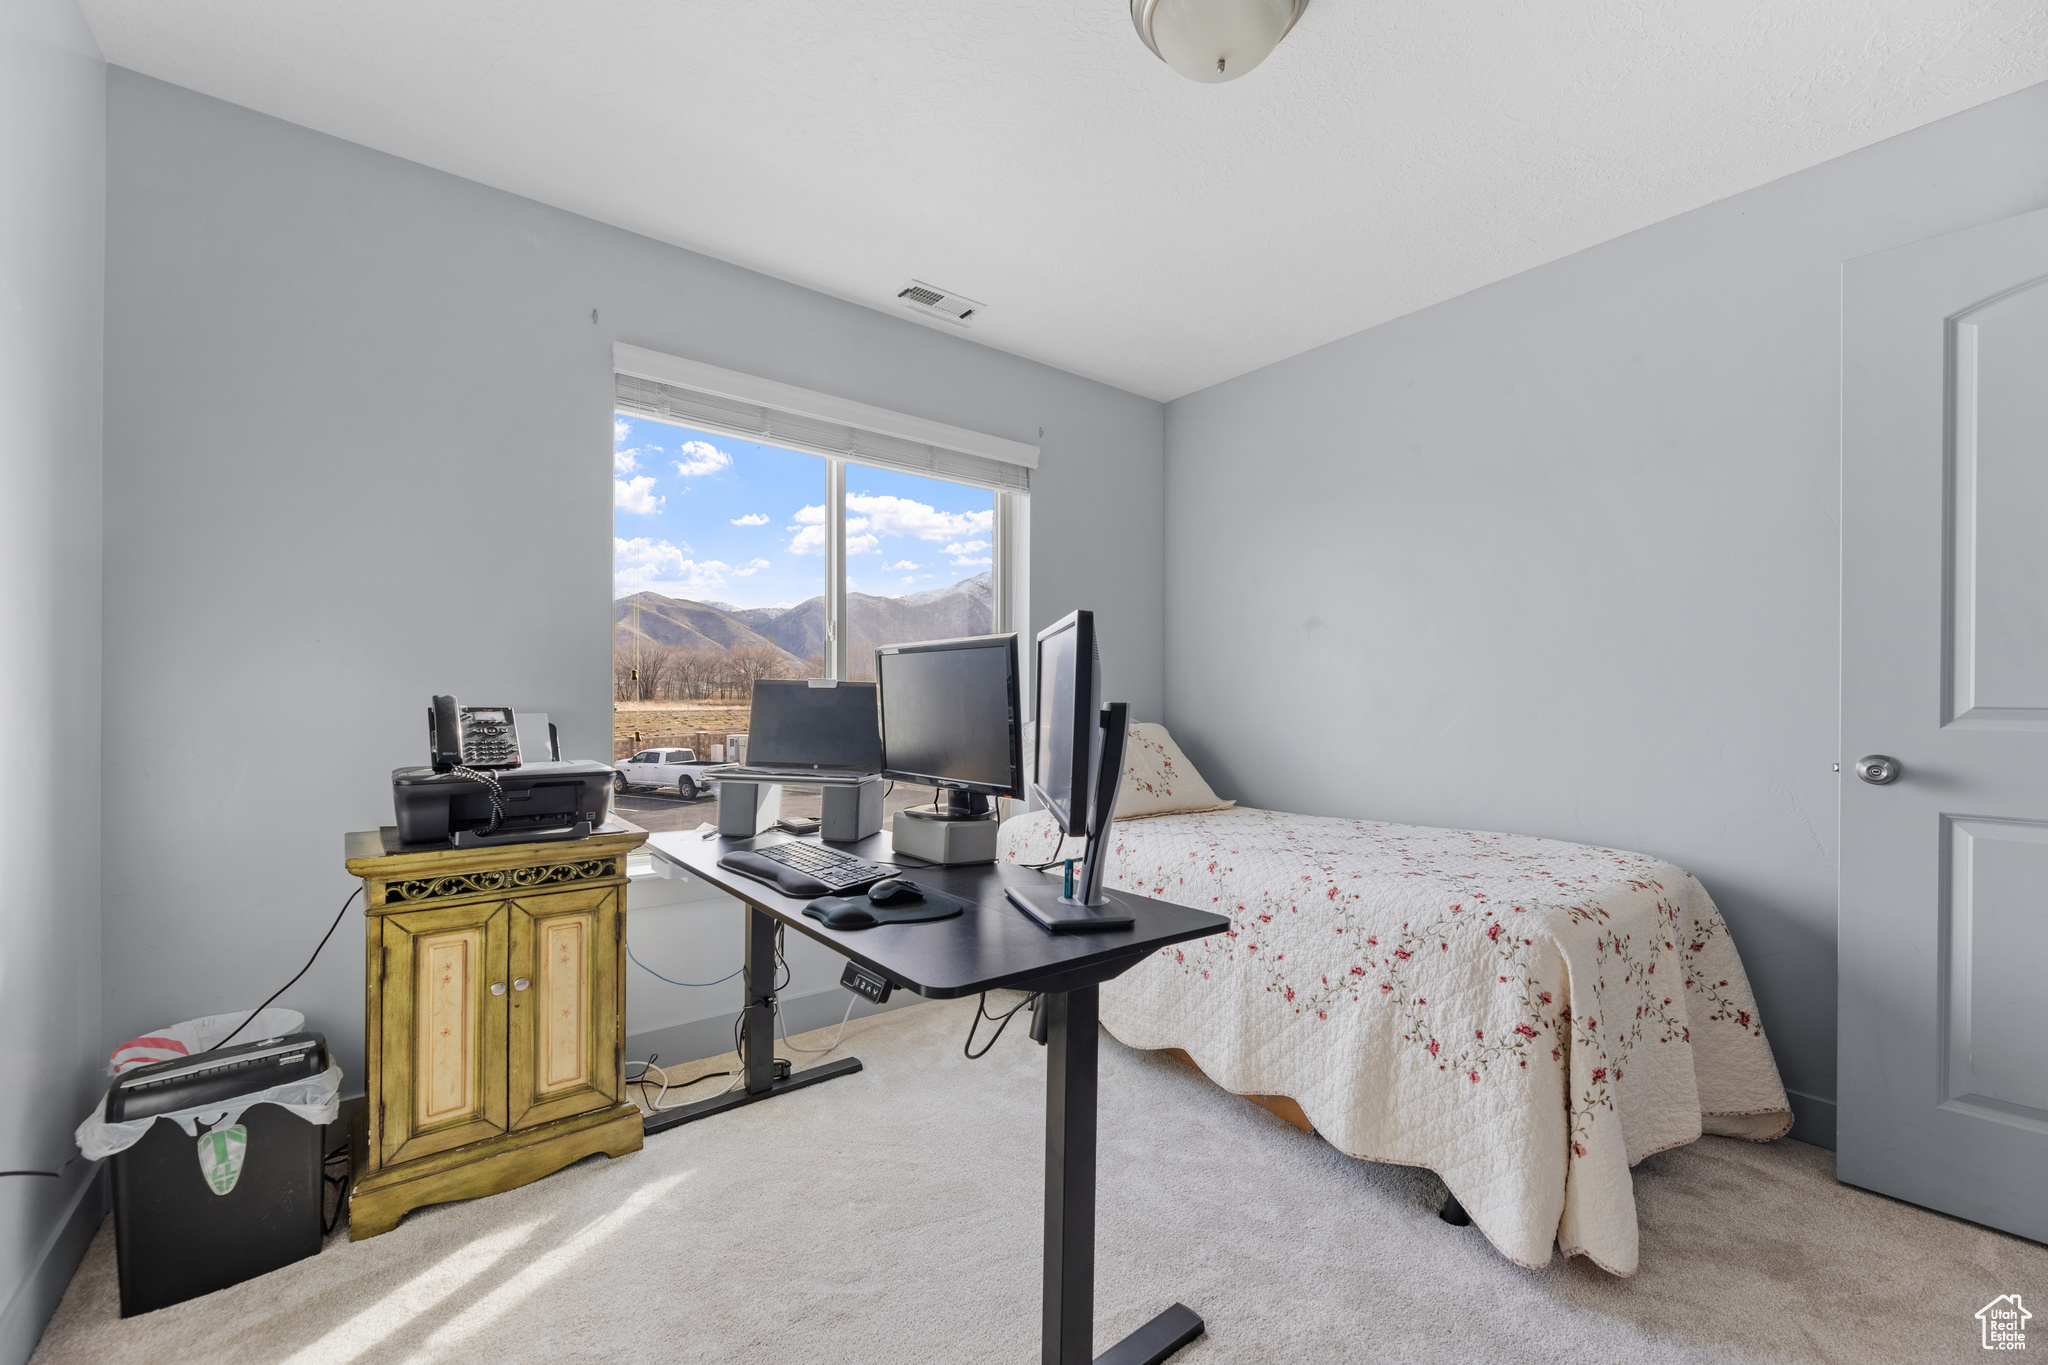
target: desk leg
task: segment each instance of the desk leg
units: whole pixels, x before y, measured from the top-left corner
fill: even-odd
[[[776,920],[750,905],[747,912],[744,979],[745,997],[741,1027],[742,1087],[644,1118],[643,1131],[648,1135],[796,1089],[860,1071],[863,1065],[857,1058],[846,1058],[813,1066],[777,1081],[774,1052],[775,946]]]
[[[1049,1014],[1042,1363],[1055,1365],[1158,1365],[1203,1332],[1202,1319],[1178,1302],[1096,1359],[1092,1352],[1097,1123],[1099,987],[1091,986],[1046,997]]]
[[[1097,1047],[1099,987],[1090,986],[1048,997],[1049,1012],[1042,1365],[1086,1365],[1093,1360],[1093,1274],[1098,1056]]]
[[[745,1092],[756,1095],[769,1091],[774,1082],[774,1012],[776,963],[775,952],[776,922],[771,916],[749,905],[747,912],[744,979],[746,1000],[741,1027],[741,1057]]]

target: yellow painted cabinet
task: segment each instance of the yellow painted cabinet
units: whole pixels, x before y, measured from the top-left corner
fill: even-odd
[[[510,903],[510,969],[513,974],[508,1036],[510,1124],[514,1131],[615,1104],[622,1098],[622,993],[617,969],[622,929],[616,890],[567,892]]]
[[[364,879],[367,940],[365,1107],[351,1127],[350,1236],[355,1241],[387,1231],[411,1208],[514,1188],[591,1153],[623,1154],[642,1145],[641,1115],[625,1095],[623,1060],[625,858],[646,839],[643,831],[617,823],[585,841],[462,850],[391,851],[395,831],[368,831],[348,836],[348,870]]]

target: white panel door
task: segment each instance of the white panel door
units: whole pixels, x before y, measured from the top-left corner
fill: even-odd
[[[2048,210],[1849,262],[1844,275],[1843,628],[1838,1172],[1844,1181],[2036,1239],[2048,1239]],[[1858,767],[1872,755],[1898,760],[1895,780],[1873,783]]]

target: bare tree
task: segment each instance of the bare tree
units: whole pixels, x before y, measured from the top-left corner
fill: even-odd
[[[627,701],[636,699],[638,687],[637,671],[631,646],[621,639],[615,647],[614,663],[615,685],[615,700]]]
[[[680,675],[681,662],[684,651],[674,647],[663,648],[657,659],[652,662],[651,667],[654,673],[657,692],[662,698],[673,699],[683,695],[683,684]]]
[[[661,693],[662,679],[669,656],[676,652],[674,648],[649,640],[639,640],[632,643],[622,642],[615,650],[614,667],[615,695],[618,700],[641,701],[655,700]]]
[[[720,677],[724,659],[721,653],[698,649],[694,650],[678,650],[670,664],[679,696],[694,699],[706,697]]]
[[[726,654],[726,679],[732,695],[750,702],[753,685],[758,679],[784,677],[790,674],[789,660],[779,651],[766,645],[739,646]]]

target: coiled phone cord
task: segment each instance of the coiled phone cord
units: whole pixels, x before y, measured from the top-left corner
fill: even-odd
[[[456,774],[466,777],[481,784],[486,788],[492,810],[490,819],[486,826],[478,832],[479,837],[488,837],[498,830],[506,814],[502,786],[497,776],[490,771],[457,764],[452,770]]]

